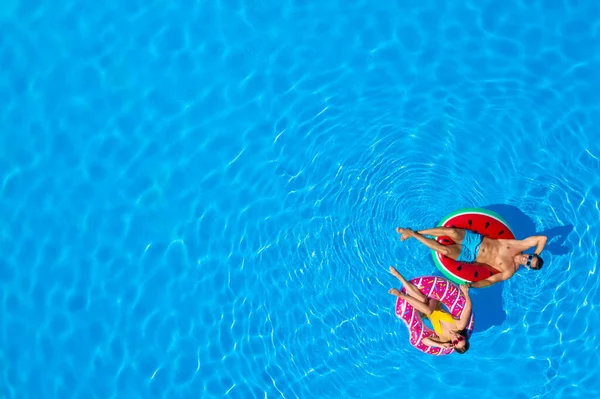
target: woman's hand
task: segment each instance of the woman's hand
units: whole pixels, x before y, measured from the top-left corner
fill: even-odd
[[[450,342],[446,342],[442,344],[443,348],[449,349],[453,348],[452,342],[451,344]]]
[[[466,296],[470,295],[468,294],[470,287],[470,283],[465,283],[467,284],[461,284],[460,287],[461,292]]]

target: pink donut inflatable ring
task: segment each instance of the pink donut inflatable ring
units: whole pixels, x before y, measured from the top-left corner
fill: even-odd
[[[466,298],[457,285],[446,279],[441,277],[428,276],[426,277],[421,277],[410,280],[423,294],[430,298],[433,298],[443,303],[453,316],[458,319],[461,315],[465,306]],[[423,339],[432,336],[437,336],[434,331],[425,325],[420,313],[404,300],[398,297],[396,304],[396,316],[401,319],[405,323],[409,330],[411,345],[422,352],[433,355],[447,355],[453,353],[455,349],[433,347],[423,344]],[[470,338],[474,325],[474,318],[472,313],[467,328],[467,334]],[[404,287],[401,292],[406,294]]]

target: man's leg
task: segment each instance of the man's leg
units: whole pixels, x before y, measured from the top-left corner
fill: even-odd
[[[424,236],[432,236],[437,237],[446,236],[452,239],[456,244],[460,244],[463,240],[465,236],[465,229],[454,228],[440,227],[435,228],[420,230],[416,232]]]
[[[421,234],[408,229],[397,228],[397,232],[403,236],[411,237],[416,239],[429,248],[437,252],[447,256],[453,259],[457,259],[460,254],[460,245],[457,244],[445,246],[439,243],[433,239],[429,239],[425,237]]]
[[[400,280],[406,291],[409,295],[426,304],[429,302],[429,298],[422,293],[416,286],[408,281],[392,266],[390,266],[390,273]]]

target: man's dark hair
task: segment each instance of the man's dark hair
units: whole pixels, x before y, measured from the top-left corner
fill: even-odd
[[[533,255],[537,258],[537,263],[535,267],[531,266],[531,269],[536,270],[540,270],[542,267],[544,263],[543,259],[538,255],[536,254]]]
[[[470,347],[470,345],[467,333],[465,329],[462,330],[458,332],[462,337],[463,335],[465,344],[463,348],[454,348],[456,352],[460,354],[465,354],[463,353],[467,352]]]

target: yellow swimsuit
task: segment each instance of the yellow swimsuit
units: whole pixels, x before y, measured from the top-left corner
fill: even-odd
[[[455,325],[455,320],[452,315],[442,309],[442,304],[438,303],[434,311],[430,315],[426,316],[431,322],[435,332],[440,338],[447,338],[443,334],[442,330],[441,321],[443,321]]]

